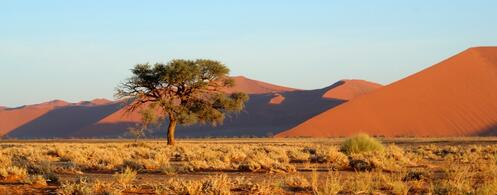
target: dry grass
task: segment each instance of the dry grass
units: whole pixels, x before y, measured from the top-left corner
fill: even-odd
[[[161,142],[63,143],[0,143],[0,186],[29,186],[42,189],[54,189],[60,194],[131,194],[135,193],[162,194],[325,194],[369,193],[376,194],[497,194],[497,144],[484,144],[444,145],[420,141],[399,145],[387,144],[380,150],[370,150],[346,153],[340,150],[341,142],[318,139],[314,142],[299,143],[291,139],[287,142],[280,139],[273,139],[272,141],[252,143],[248,141],[233,142],[218,140],[211,142],[194,141],[181,143],[176,146],[168,146]],[[146,178],[150,175],[157,178],[165,178],[161,180]]]
[[[137,172],[132,169],[128,167],[121,173],[118,173],[114,174],[114,176],[116,180],[117,183],[122,186],[126,189],[135,179],[137,174]]]
[[[332,172],[329,172],[325,179],[324,184],[316,189],[315,188],[315,193],[321,195],[333,195],[338,193],[343,190],[343,186],[340,179],[341,179],[340,175],[339,173],[335,171],[330,171]]]

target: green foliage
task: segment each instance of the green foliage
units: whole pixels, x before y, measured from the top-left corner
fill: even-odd
[[[373,151],[382,151],[384,150],[384,146],[377,140],[371,137],[366,134],[359,134],[344,141],[341,146],[341,151],[346,154],[354,154]]]
[[[168,117],[171,122],[186,125],[199,123],[204,124],[218,125],[223,122],[226,113],[241,111],[248,100],[248,95],[241,93],[226,94],[223,90],[234,85],[234,81],[228,76],[229,70],[225,65],[217,61],[201,59],[197,60],[187,60],[177,59],[165,64],[158,63],[153,65],[147,64],[138,64],[132,70],[133,76],[125,81],[117,88],[116,97],[121,98],[127,98],[131,100],[128,111],[133,111],[147,106],[153,112],[142,113],[143,119],[143,123],[147,126],[158,118],[153,114],[161,113],[160,118]],[[174,124],[173,127],[169,127],[169,131],[174,132]],[[139,131],[133,130],[138,135]]]

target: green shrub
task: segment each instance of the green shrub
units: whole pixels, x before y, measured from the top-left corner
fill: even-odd
[[[366,134],[359,134],[344,141],[341,146],[341,152],[345,153],[346,154],[354,154],[373,151],[382,151],[384,150],[384,146],[377,140],[371,137]]]

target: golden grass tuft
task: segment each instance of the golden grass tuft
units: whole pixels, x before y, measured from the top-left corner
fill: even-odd
[[[340,150],[346,154],[357,154],[367,152],[382,151],[384,150],[384,146],[377,140],[373,138],[366,134],[361,134],[354,136],[345,140],[342,144]]]

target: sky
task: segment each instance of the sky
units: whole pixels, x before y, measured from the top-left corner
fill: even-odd
[[[83,1],[51,0],[44,1],[0,0],[0,105],[12,107],[58,99],[74,102],[104,97],[112,100],[116,85],[131,75],[130,70],[135,64],[162,62],[180,58],[189,59],[205,58],[221,61],[229,67],[232,75],[242,75],[254,79],[301,89],[315,89],[325,87],[341,79],[362,79],[387,84],[419,71],[470,47],[497,45],[497,1],[427,0],[413,1],[409,0],[386,0],[365,1],[353,0],[333,1],[253,0],[167,1],[87,0]]]

